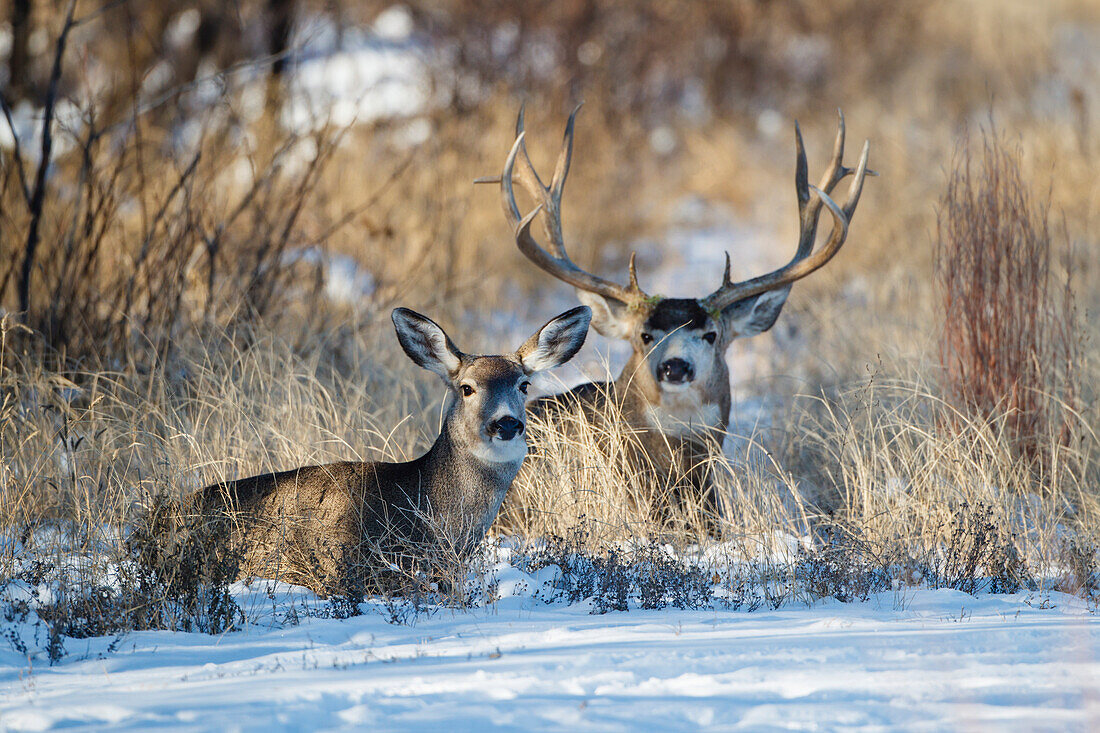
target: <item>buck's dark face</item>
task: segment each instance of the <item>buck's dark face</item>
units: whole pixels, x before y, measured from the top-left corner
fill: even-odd
[[[692,299],[670,299],[659,300],[640,318],[631,335],[631,341],[636,353],[643,354],[645,363],[655,382],[662,391],[683,391],[695,385],[708,383],[722,359],[725,345],[720,337],[722,327]]]

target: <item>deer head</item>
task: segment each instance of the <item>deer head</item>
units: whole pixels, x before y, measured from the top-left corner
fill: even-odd
[[[729,386],[724,353],[734,339],[756,335],[773,327],[794,282],[819,269],[835,256],[844,242],[867,175],[869,144],[865,142],[856,168],[843,166],[845,124],[841,113],[832,158],[817,186],[808,183],[808,167],[800,128],[795,125],[796,151],[795,183],[800,219],[800,233],[795,255],[786,266],[742,282],[731,282],[728,252],[722,282],[715,291],[700,298],[667,298],[646,294],[639,285],[633,253],[629,265],[629,281],[625,286],[579,269],[565,250],[561,221],[561,198],[571,161],[577,107],[570,116],[553,176],[546,186],[529,159],[525,145],[524,114],[521,108],[516,127],[516,138],[499,178],[480,179],[484,182],[499,182],[503,209],[514,230],[516,245],[525,256],[551,275],[575,287],[579,299],[592,308],[592,326],[604,336],[630,341],[634,353],[620,380],[630,377],[632,389],[640,390],[650,405],[694,395],[696,401],[729,407]],[[833,228],[824,246],[814,252],[818,221],[823,206],[833,219]],[[532,211],[523,216],[515,199],[514,182],[519,182],[538,203]],[[849,175],[853,176],[843,207],[830,197],[837,184]],[[530,228],[540,213],[549,247],[544,249],[535,239]]]
[[[525,403],[530,378],[533,374],[563,364],[575,355],[584,343],[591,315],[588,306],[579,306],[562,314],[545,324],[514,353],[488,356],[467,355],[459,350],[441,327],[430,319],[406,308],[396,308],[391,316],[402,348],[416,364],[440,376],[451,391],[451,399],[445,419],[445,429],[454,444],[467,450],[483,462],[493,464],[509,464],[521,461],[527,452],[525,429],[526,422]]]

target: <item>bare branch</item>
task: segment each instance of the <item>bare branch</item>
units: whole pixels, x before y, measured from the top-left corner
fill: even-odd
[[[28,317],[30,310],[30,282],[34,259],[40,238],[39,231],[45,199],[47,174],[52,154],[52,127],[65,49],[69,33],[73,27],[76,0],[70,0],[64,24],[56,45],[55,55],[43,113],[41,152],[34,187],[29,204],[30,220],[19,284],[19,300],[20,310]]]

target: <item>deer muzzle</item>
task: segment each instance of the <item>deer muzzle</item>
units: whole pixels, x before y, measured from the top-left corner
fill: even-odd
[[[517,419],[511,416],[505,416],[491,422],[487,427],[487,432],[490,437],[495,437],[499,438],[503,441],[510,441],[518,435],[522,434],[524,427],[523,423]]]
[[[658,380],[672,384],[684,384],[693,381],[695,374],[693,366],[685,360],[680,358],[671,358],[661,363],[658,367],[657,372]]]

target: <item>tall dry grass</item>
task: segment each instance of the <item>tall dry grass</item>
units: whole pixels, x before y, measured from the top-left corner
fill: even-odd
[[[603,401],[601,410],[566,409],[531,415],[529,433],[532,450],[505,503],[495,526],[498,533],[533,538],[550,536],[569,537],[581,529],[589,549],[603,549],[631,539],[670,542],[682,548],[688,544],[711,545],[718,539],[735,548],[744,557],[753,557],[791,539],[812,533],[811,517],[817,513],[791,476],[760,450],[759,436],[727,436],[735,446],[726,454],[720,441],[710,440],[705,455],[691,466],[676,460],[664,465],[646,455],[639,432],[627,424],[614,397]],[[704,475],[710,483],[720,506],[719,515],[695,486]]]
[[[178,496],[205,485],[255,473],[344,459],[406,459],[423,447],[434,427],[433,390],[412,388],[419,382],[392,348],[382,347],[386,334],[370,323],[356,349],[359,370],[347,375],[330,368],[331,354],[322,349],[303,354],[277,335],[255,333],[245,345],[228,335],[180,347],[173,357],[149,370],[52,371],[12,347],[11,332],[23,329],[5,316],[1,367],[4,419],[0,424],[0,474],[3,478],[1,521],[8,532],[30,537],[37,525],[56,525],[87,539],[126,525],[136,505],[147,504],[159,495]]]
[[[1049,422],[1029,438],[1051,459],[1037,476],[1013,449],[1014,412],[996,400],[978,415],[947,399],[936,377],[940,316],[933,275],[935,217],[960,130],[992,113],[1020,143],[1019,176],[1045,190],[1076,248],[1078,303],[1088,313],[1100,303],[1097,269],[1086,261],[1100,218],[1094,93],[1062,75],[1066,31],[1097,23],[1096,5],[1079,0],[1045,3],[985,1],[966,4],[802,3],[701,8],[677,17],[675,3],[648,10],[623,3],[527,6],[511,54],[526,65],[504,78],[487,52],[496,21],[507,25],[510,5],[482,15],[471,3],[411,5],[445,47],[452,39],[467,57],[462,72],[432,80],[457,92],[421,116],[431,134],[419,145],[403,141],[409,120],[390,120],[303,137],[245,113],[249,84],[217,64],[212,80],[223,86],[208,107],[198,103],[191,80],[167,89],[155,110],[135,105],[126,46],[111,35],[120,6],[110,5],[83,25],[62,69],[61,94],[79,104],[79,58],[113,58],[121,70],[108,111],[101,99],[82,108],[99,137],[70,139],[47,170],[28,331],[17,323],[18,297],[12,274],[0,295],[7,311],[0,350],[0,575],[9,577],[36,553],[101,580],[109,563],[129,557],[121,537],[149,501],[241,475],[345,458],[409,457],[425,447],[437,424],[441,389],[403,363],[383,314],[395,303],[428,309],[450,328],[535,302],[554,287],[514,249],[494,191],[469,185],[473,178],[500,170],[521,98],[528,98],[528,122],[561,120],[578,97],[586,100],[563,217],[577,263],[605,274],[626,273],[622,256],[640,237],[660,238],[668,211],[685,196],[703,196],[774,232],[777,250],[792,251],[798,224],[790,174],[793,144],[783,131],[797,114],[811,149],[828,149],[836,106],[843,106],[852,135],[871,138],[876,171],[845,248],[830,266],[796,286],[775,333],[760,337],[772,379],[737,387],[781,406],[766,431],[731,437],[707,459],[723,508],[718,545],[703,507],[682,506],[669,527],[646,520],[681,478],[628,462],[637,442],[615,417],[540,428],[529,471],[515,488],[495,532],[535,538],[586,529],[581,548],[593,552],[650,539],[772,561],[765,572],[776,598],[820,595],[804,577],[798,547],[847,545],[835,564],[934,569],[991,533],[1034,574],[1070,588],[1094,585],[1098,472],[1095,341],[1084,341],[1076,402],[1049,386],[1029,392],[1037,410],[1055,412],[1075,437],[1065,442]],[[4,149],[0,277],[23,253],[30,216],[11,153]],[[302,252],[349,254],[373,277],[374,289],[355,303],[325,297],[325,272]],[[119,39],[161,38],[164,14],[133,13]],[[557,60],[544,75],[521,53],[547,37]],[[179,146],[177,114],[205,130],[197,144]],[[621,21],[645,32],[600,36]],[[49,55],[31,60],[48,79]]]

